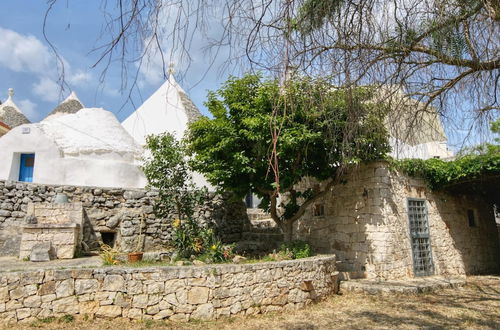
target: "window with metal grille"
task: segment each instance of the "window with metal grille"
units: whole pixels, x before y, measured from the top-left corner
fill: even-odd
[[[415,276],[425,276],[432,275],[434,271],[432,256],[428,218],[425,200],[412,199],[408,199],[408,206],[409,226],[411,239],[413,258],[414,270]]]

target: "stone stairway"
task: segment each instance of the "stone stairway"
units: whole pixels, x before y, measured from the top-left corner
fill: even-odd
[[[450,288],[456,288],[464,286],[466,282],[465,276],[444,277],[442,276],[429,276],[427,277],[411,278],[407,279],[395,280],[360,279],[353,279],[340,282],[340,289],[343,291],[360,292],[370,294],[392,294],[396,293],[401,294],[413,294],[426,292],[430,292],[441,289]]]
[[[258,254],[268,252],[272,252],[273,249],[277,249],[284,238],[281,230],[270,217],[267,213],[260,209],[248,209],[247,213],[249,217],[250,224],[242,234],[241,240],[237,242],[235,249],[237,253],[241,253]]]

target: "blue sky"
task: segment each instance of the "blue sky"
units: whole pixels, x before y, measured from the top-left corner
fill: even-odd
[[[98,40],[104,20],[99,7],[101,1],[58,1],[50,14],[46,30],[48,38],[65,62],[65,78],[71,89],[75,91],[85,107],[101,107],[114,112],[120,121],[124,119],[162,84],[163,78],[160,71],[154,66],[150,72],[142,71],[139,77],[139,88],[134,91],[131,102],[126,102],[128,91],[121,92],[121,78],[118,63],[111,64],[104,85],[99,82],[102,66],[91,69],[99,54],[89,52],[103,42]],[[59,76],[54,55],[43,35],[43,21],[47,5],[44,1],[18,0],[2,2],[2,18],[0,25],[0,100],[6,100],[7,90],[12,87],[15,91],[14,101],[33,123],[40,120],[71,92],[68,88],[62,92],[57,80]],[[208,90],[216,89],[227,78],[227,74],[222,76],[216,73],[216,67],[205,75],[209,62],[201,50],[203,45],[192,45],[193,64],[186,70],[178,70],[176,78],[202,112],[207,113],[203,103]],[[132,63],[129,68],[134,71],[135,67]]]
[[[99,81],[103,66],[91,69],[100,54],[89,52],[104,41],[99,39],[104,20],[100,6],[102,1],[79,1],[61,0],[57,2],[48,19],[47,35],[66,64],[66,80],[70,88],[61,92],[58,82],[59,74],[53,53],[44,38],[42,27],[47,5],[45,1],[17,0],[2,2],[2,19],[0,23],[0,100],[6,100],[8,88],[14,88],[15,92],[14,101],[33,123],[41,120],[70,93],[70,89],[75,91],[85,107],[102,107],[114,113],[121,122],[163,83],[163,77],[157,61],[153,60],[151,65],[145,65],[138,77],[139,87],[132,92],[132,101],[127,101],[128,90],[120,91],[122,81],[118,63],[112,63],[103,85]],[[227,57],[227,53],[221,53],[215,60],[215,64],[210,70],[210,58],[202,50],[206,45],[207,35],[196,34],[191,44],[190,51],[191,60],[189,66],[185,62],[176,64],[177,69],[176,78],[202,112],[208,114],[203,104],[208,90],[215,90],[228,78],[228,72],[220,74],[219,69]],[[460,146],[467,130],[447,123],[446,128],[450,144]],[[207,34],[213,37],[217,37],[218,30],[211,29]],[[472,136],[472,141],[479,142],[479,136]],[[128,66],[133,71],[137,69],[133,63]],[[464,109],[457,109],[459,115]],[[129,87],[132,79],[129,75]],[[234,75],[242,72],[233,71]],[[168,20],[165,25],[168,30]],[[468,107],[465,102],[462,107]],[[457,120],[463,124],[464,120]],[[104,38],[110,35],[103,34]]]

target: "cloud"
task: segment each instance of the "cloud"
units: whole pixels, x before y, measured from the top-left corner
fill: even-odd
[[[79,70],[75,72],[76,73],[70,75],[68,79],[68,82],[73,85],[78,86],[83,86],[90,81],[91,81],[92,77],[90,73],[82,71],[83,70]]]
[[[31,120],[33,121],[33,119],[37,118],[39,114],[37,113],[36,109],[37,105],[30,100],[28,99],[21,99],[23,100],[16,101],[20,110]]]
[[[44,45],[35,37],[31,35],[22,35],[14,31],[0,27],[0,34],[3,38],[0,38],[0,65],[4,66],[16,72],[29,72],[41,74],[51,70],[51,65],[53,65],[55,61],[48,48]]]
[[[34,94],[38,96],[45,101],[53,102],[57,102],[61,93],[61,86],[52,79],[46,77],[42,77],[38,82],[33,84],[33,90]]]
[[[61,92],[61,87],[58,82],[59,78],[58,65],[55,55],[38,39],[32,35],[24,35],[12,30],[0,27],[0,65],[15,72],[20,72],[31,73],[34,81],[33,86],[33,94],[40,97],[43,101],[56,102],[60,100]],[[66,80],[71,87],[86,87],[92,79],[92,75],[90,73],[80,69],[76,70],[60,55],[65,68]],[[27,107],[34,110],[34,103],[25,99]]]

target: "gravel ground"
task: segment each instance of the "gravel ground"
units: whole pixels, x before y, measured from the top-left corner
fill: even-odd
[[[175,323],[166,321],[150,321],[106,320],[102,319],[86,320],[80,317],[75,319],[68,317],[60,319],[39,321],[29,324],[12,325],[8,328],[33,329],[37,328],[48,329],[121,329],[229,329],[233,330],[258,329],[285,329],[289,330],[308,329],[431,329],[500,329],[500,276],[479,276],[468,278],[466,286],[456,289],[446,289],[430,293],[411,295],[368,295],[350,292],[330,298],[301,310],[254,316],[229,318],[208,322]]]

